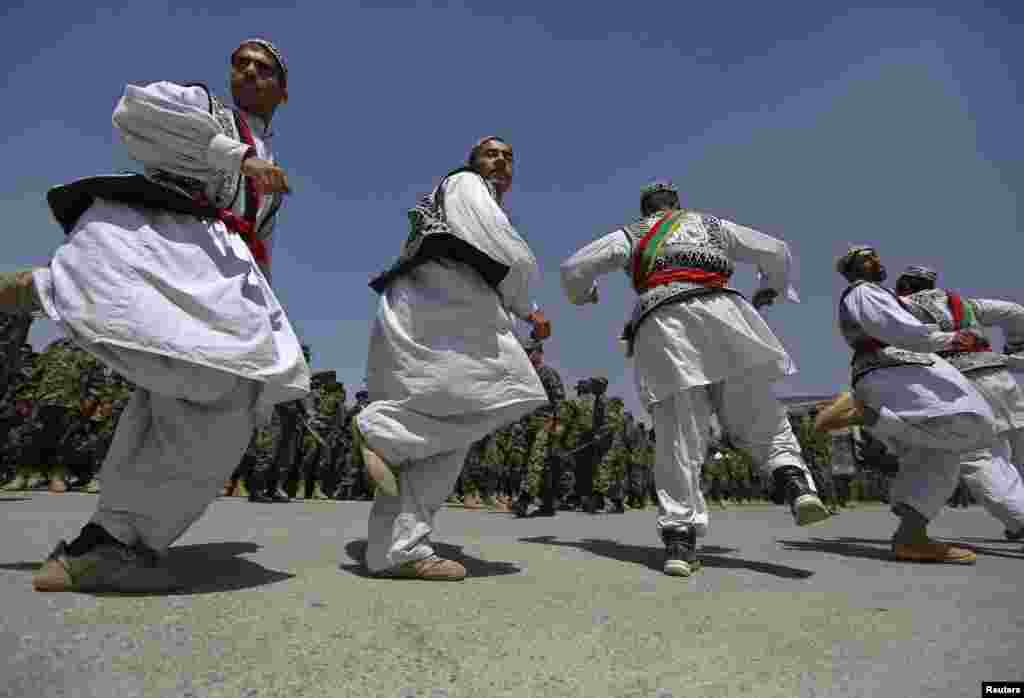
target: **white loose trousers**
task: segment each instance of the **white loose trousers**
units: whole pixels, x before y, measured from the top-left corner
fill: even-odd
[[[720,423],[734,445],[749,452],[765,478],[769,478],[775,469],[784,466],[794,466],[807,473],[799,444],[793,432],[784,408],[772,393],[772,383],[778,376],[773,368],[703,386],[684,390],[651,405],[656,438],[654,474],[659,504],[657,527],[659,534],[666,529],[694,526],[698,536],[706,535],[709,523],[708,511],[700,486],[701,469],[708,452],[712,412],[717,413]],[[816,492],[812,478],[807,475],[807,487]]]
[[[91,520],[128,546],[140,542],[162,554],[203,514],[243,456],[259,413],[253,409],[259,392],[259,383],[216,370],[178,362],[183,370],[159,376],[150,375],[149,382],[164,382],[160,394],[138,386],[119,420],[115,435],[100,473],[101,491],[96,512]]]
[[[1020,474],[1024,477],[1024,428],[1019,428],[1006,432],[1005,436],[1009,442],[1010,454],[1010,461],[1017,469]],[[1018,356],[1013,357],[1009,372],[1014,378],[1019,386],[1024,386],[1024,358]]]
[[[1018,471],[1009,461],[1010,446],[1006,439],[1000,439],[996,446],[989,450],[977,453],[981,455],[968,454],[961,462],[961,476],[972,494],[981,504],[987,512],[1003,524],[1008,531],[1015,533],[1024,529],[1024,484]]]
[[[964,467],[975,472],[993,458],[991,446],[996,442],[991,411],[965,412],[934,416],[900,417],[887,407],[880,407],[878,423],[872,426],[872,433],[884,441],[892,453],[899,458],[900,468],[891,485],[890,499],[894,504],[901,503],[911,506],[927,519],[932,520],[939,514],[954,491]],[[901,367],[887,371],[914,369],[918,367]]]
[[[434,529],[435,516],[454,487],[468,452],[468,447],[445,452],[413,464],[399,473],[399,496],[392,497],[378,491],[369,516],[366,561],[367,569],[374,573],[408,562],[427,558],[435,553],[428,536]]]

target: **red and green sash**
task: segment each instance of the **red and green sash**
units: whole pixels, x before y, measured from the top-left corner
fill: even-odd
[[[958,331],[974,328],[977,324],[977,320],[972,306],[969,302],[965,303],[957,293],[946,290],[948,306],[954,321],[954,331]],[[979,343],[974,351],[982,352],[991,350],[991,346],[986,339]]]
[[[728,276],[722,273],[690,268],[669,269],[653,272],[654,264],[666,239],[686,214],[684,210],[674,210],[666,213],[653,225],[648,233],[637,243],[632,262],[632,282],[635,289],[639,294],[654,287],[678,281],[687,281],[699,283],[706,286],[724,287],[728,281]]]

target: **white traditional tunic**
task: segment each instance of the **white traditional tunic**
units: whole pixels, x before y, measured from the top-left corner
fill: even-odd
[[[67,242],[58,249],[48,268],[36,271],[35,278],[46,315],[62,325],[69,337],[136,383],[147,387],[162,364],[175,371],[162,357],[219,370],[260,382],[262,407],[303,396],[308,391],[309,373],[298,341],[268,281],[269,266],[261,271],[245,242],[218,221],[201,221],[186,215],[143,209],[101,200],[83,215]],[[205,180],[222,170],[237,173],[247,146],[224,136],[209,109],[205,90],[161,82],[144,87],[128,86],[113,116],[131,155],[146,165]],[[274,160],[261,119],[247,114],[259,157]],[[245,197],[240,192],[232,209],[241,216]],[[259,216],[265,215],[272,197],[264,196]],[[272,236],[264,244],[273,246]]]
[[[900,472],[893,482],[890,497],[893,502],[908,504],[929,520],[938,515],[955,488],[963,468],[981,469],[994,458],[991,449],[995,442],[995,422],[992,410],[984,398],[956,368],[939,356],[931,354],[932,365],[901,365],[874,369],[863,375],[853,387],[856,397],[879,413],[879,421],[870,428],[900,460]],[[842,301],[849,316],[868,336],[894,347],[924,353],[952,349],[955,333],[938,331],[935,325],[924,325],[902,307],[893,294],[874,284],[864,283],[852,289]]]
[[[475,270],[465,264],[446,260],[428,262],[396,280],[381,297],[369,345],[366,386],[373,402],[358,415],[356,424],[372,449],[390,462],[403,465],[399,480],[400,496],[390,497],[378,492],[369,523],[367,565],[373,572],[430,556],[434,552],[427,541],[434,515],[453,488],[471,443],[547,403],[546,392],[512,330],[514,315],[524,320],[535,308],[529,296],[530,279],[536,274],[535,258],[479,176],[460,172],[444,182],[445,215],[452,232],[510,269],[496,293]]]
[[[770,328],[747,300],[732,293],[714,293],[656,306],[637,327],[634,348],[634,376],[639,399],[652,416],[656,435],[655,474],[659,500],[658,531],[692,525],[699,536],[706,535],[709,516],[700,486],[700,470],[708,449],[712,419],[716,415],[735,445],[748,450],[766,477],[781,466],[793,466],[808,472],[785,412],[771,390],[773,381],[796,371],[794,363]],[[756,264],[763,288],[775,290],[779,299],[800,302],[791,277],[793,262],[787,243],[724,219],[716,219],[717,252],[734,261]],[[596,278],[619,269],[629,274],[633,253],[633,238],[622,228],[600,238],[580,249],[561,265],[562,285],[570,301],[581,306],[596,297]],[[690,211],[675,235],[691,236],[693,245],[701,245],[702,214]],[[809,472],[806,477],[808,490],[816,491]]]
[[[122,417],[100,476],[104,485],[94,520],[127,545],[140,540],[157,551],[163,551],[204,511],[242,455],[254,425],[268,418],[274,404],[303,396],[309,389],[309,371],[298,341],[267,279],[268,268],[261,271],[245,242],[220,222],[99,199],[84,213],[47,268],[35,270],[35,282],[44,310],[76,343],[139,386]],[[225,136],[212,114],[205,90],[162,82],[143,87],[128,86],[112,118],[131,154],[145,165],[205,182],[224,173],[235,176],[248,146]],[[259,157],[273,159],[263,122],[247,114]],[[240,192],[233,209],[241,216],[245,197]],[[266,217],[268,201],[263,200],[259,216]]]
[[[796,367],[782,345],[757,311],[746,300],[731,294],[714,294],[660,307],[641,323],[636,336],[634,364],[635,381],[640,401],[647,407],[679,391],[747,374],[755,368],[767,381],[795,373]],[[776,290],[779,299],[799,302],[799,297],[790,277],[793,265],[792,256],[785,242],[723,219],[719,219],[727,253],[735,261],[757,265],[762,288]],[[628,274],[633,248],[631,238],[623,230],[616,230],[585,246],[563,263],[561,269],[563,286],[570,301],[576,304],[586,303],[599,276],[621,269]]]
[[[1024,477],[1024,429],[1016,429],[1007,433],[1011,453],[1010,458],[1020,474]],[[1016,380],[1019,387],[1024,391],[1024,353],[1009,356],[1011,363],[1008,368],[1011,376]]]
[[[1024,390],[1024,306],[1013,302],[988,299],[971,299],[978,322],[985,326],[996,326],[1003,330],[1006,345],[1010,351],[1008,371],[1016,381],[1019,389]],[[1011,453],[1011,461],[1024,477],[1024,421],[1020,421],[1022,416],[1018,413],[1015,420],[1011,417],[1013,428],[1006,433]]]

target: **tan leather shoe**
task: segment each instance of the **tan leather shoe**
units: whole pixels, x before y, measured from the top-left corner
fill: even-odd
[[[98,592],[153,593],[173,591],[181,588],[179,582],[151,551],[143,549],[118,545],[101,545],[86,553],[75,557],[70,554],[64,541],[60,541],[54,550],[33,577],[33,586],[36,591],[47,592]]]
[[[977,559],[976,554],[971,550],[954,546],[946,543],[928,541],[920,543],[893,543],[893,552],[896,559],[903,561],[940,563],[955,564],[974,564]]]
[[[404,563],[394,568],[380,572],[377,576],[392,578],[417,579],[436,581],[460,581],[466,578],[466,569],[460,563],[434,555],[421,560]]]
[[[224,484],[220,496],[225,497],[230,497],[234,496],[237,486],[237,482],[229,480]]]
[[[817,415],[814,422],[814,427],[816,431],[826,432],[863,424],[864,420],[863,403],[855,399],[851,392],[843,392]]]

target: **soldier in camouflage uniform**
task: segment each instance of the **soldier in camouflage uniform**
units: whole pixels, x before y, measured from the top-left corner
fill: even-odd
[[[646,498],[645,485],[647,478],[647,474],[645,466],[645,456],[648,444],[647,439],[647,433],[643,424],[632,419],[632,424],[629,450],[630,454],[628,479],[629,485],[627,503],[630,508],[642,509],[646,507]],[[630,413],[626,419],[633,418]]]
[[[521,419],[496,431],[488,441],[484,456],[485,462],[493,464],[497,472],[502,473],[502,492],[513,498],[518,502],[526,476],[528,428],[529,424],[527,420]]]
[[[21,458],[23,465],[38,469],[39,477],[29,485],[30,489],[49,489],[54,492],[64,492],[67,488],[62,465],[65,438],[73,422],[73,415],[80,415],[81,389],[79,378],[84,371],[90,370],[98,363],[93,357],[77,347],[66,337],[51,343],[39,357],[32,377],[35,393],[32,415],[24,426],[21,436],[23,440]]]
[[[497,472],[502,467],[500,463],[486,459],[486,453],[492,440],[492,434],[469,445],[462,471],[461,476],[465,482],[471,483],[482,500],[488,500],[496,494]]]
[[[616,513],[625,513],[624,503],[627,486],[627,475],[629,455],[626,431],[626,416],[623,400],[616,396],[608,401],[606,435],[603,440],[599,437],[598,445],[601,458],[596,469],[595,490],[598,497],[606,499],[610,506],[609,511]]]
[[[366,475],[361,450],[354,447],[355,440],[353,431],[356,417],[370,402],[368,391],[362,389],[356,393],[356,404],[344,414],[347,434],[343,449],[339,451],[339,464],[341,468],[341,475],[338,499],[372,499],[372,489]]]
[[[598,501],[594,494],[594,485],[597,466],[602,456],[602,446],[607,443],[603,433],[606,425],[606,403],[605,394],[608,384],[607,378],[596,377],[589,380],[576,389],[583,401],[588,404],[591,417],[589,429],[583,438],[584,447],[576,456],[576,492],[581,510],[596,514]],[[581,386],[586,392],[580,393]]]
[[[302,427],[302,470],[305,499],[322,499],[326,497],[323,485],[325,475],[331,492],[336,485],[334,477],[330,472],[332,444],[325,436],[327,430],[326,426],[337,410],[337,392],[338,384],[335,370],[327,370],[314,373],[311,379],[311,394],[302,400],[305,410],[306,426]],[[345,400],[342,392],[342,405]]]
[[[302,399],[276,404],[274,412],[274,419],[278,427],[275,431],[276,448],[274,456],[265,471],[259,473],[259,480],[262,486],[265,499],[277,502],[288,502],[296,495],[302,462],[302,446],[304,430],[300,423],[306,416],[307,409],[312,412],[312,404],[307,405]],[[302,344],[302,350],[308,365],[311,355],[308,345]],[[307,395],[305,399],[309,403],[312,399]]]
[[[79,402],[77,412],[73,407],[69,411],[69,426],[58,447],[58,462],[71,477],[67,482],[68,489],[82,489],[90,483],[98,470],[99,464],[96,459],[99,445],[99,434],[103,416],[99,410],[105,377],[103,365],[89,355],[82,352],[85,365],[79,371]]]
[[[344,420],[347,411],[345,405],[347,394],[344,384],[337,381],[336,371],[329,371],[323,392],[319,399],[317,408],[320,420],[320,434],[327,447],[320,445],[318,466],[320,487],[320,493],[326,498],[334,498],[340,485],[341,473],[339,466],[338,453],[348,435],[348,431],[345,427]]]
[[[29,399],[32,385],[36,355],[28,343],[21,346],[17,363],[18,371],[8,372],[7,385],[0,411],[0,448],[2,459],[0,482],[9,483],[4,489],[23,489],[27,484],[25,476],[17,471],[23,465],[20,458],[22,449],[21,435],[24,431],[24,425],[31,412]]]
[[[33,319],[32,315],[0,313],[0,396],[6,395],[14,376],[19,373],[23,354],[23,347],[27,344],[27,340]]]
[[[546,392],[548,403],[535,411],[519,420],[525,439],[525,453],[532,454],[540,432],[551,419],[557,415],[566,396],[563,383],[557,371],[543,362],[544,357],[542,341],[531,338],[521,342]],[[547,451],[540,457],[544,472],[541,481],[544,485],[544,503],[536,515],[554,515],[554,491],[559,479],[552,469],[560,464],[551,453]],[[515,508],[516,516],[527,516],[528,507],[536,493],[529,486],[529,467],[527,463],[527,477],[519,477],[519,494]],[[521,465],[518,472],[522,473]]]

